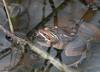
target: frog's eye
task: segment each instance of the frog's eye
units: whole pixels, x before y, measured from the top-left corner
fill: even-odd
[[[75,33],[73,31],[71,34],[70,32],[70,36],[75,36]]]
[[[9,41],[10,41],[11,43],[12,39],[9,35],[5,35],[5,38]]]
[[[44,30],[49,30],[49,28],[45,27]]]

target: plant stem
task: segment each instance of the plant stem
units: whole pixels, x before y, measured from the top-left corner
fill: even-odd
[[[8,11],[7,5],[5,0],[3,0],[3,2],[5,9],[8,19],[10,30],[13,34],[14,32],[14,30],[13,25],[11,20],[10,15]]]

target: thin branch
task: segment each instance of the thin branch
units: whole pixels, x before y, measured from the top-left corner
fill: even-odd
[[[56,12],[54,16],[54,26],[58,26],[58,12]],[[56,8],[53,0],[49,0],[50,5],[52,9],[52,11],[56,9],[54,8]]]
[[[5,0],[3,0],[3,2],[5,9],[8,19],[9,23],[9,26],[12,33],[14,33],[14,30],[13,25],[11,20],[10,15],[8,11],[7,5]]]
[[[10,54],[11,54],[11,48],[7,48],[1,51],[0,52],[0,60],[1,60]]]
[[[43,0],[43,7],[42,12],[43,10],[42,19],[46,18],[45,17],[46,9],[46,3],[47,5],[46,0]]]

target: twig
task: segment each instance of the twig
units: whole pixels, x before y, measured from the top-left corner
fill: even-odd
[[[11,54],[11,48],[7,48],[1,51],[0,52],[0,60],[1,60],[10,54]]]
[[[58,12],[56,12],[54,16],[54,26],[58,26]],[[52,11],[56,9],[54,8],[56,8],[53,0],[49,0],[50,6],[51,4]]]
[[[46,0],[43,0],[43,7],[42,12],[43,10],[42,19],[46,18],[45,17],[46,9]]]
[[[9,26],[12,33],[14,33],[14,30],[13,25],[11,20],[10,15],[8,11],[7,5],[5,0],[3,0],[3,2],[5,9],[8,19],[9,23]]]

